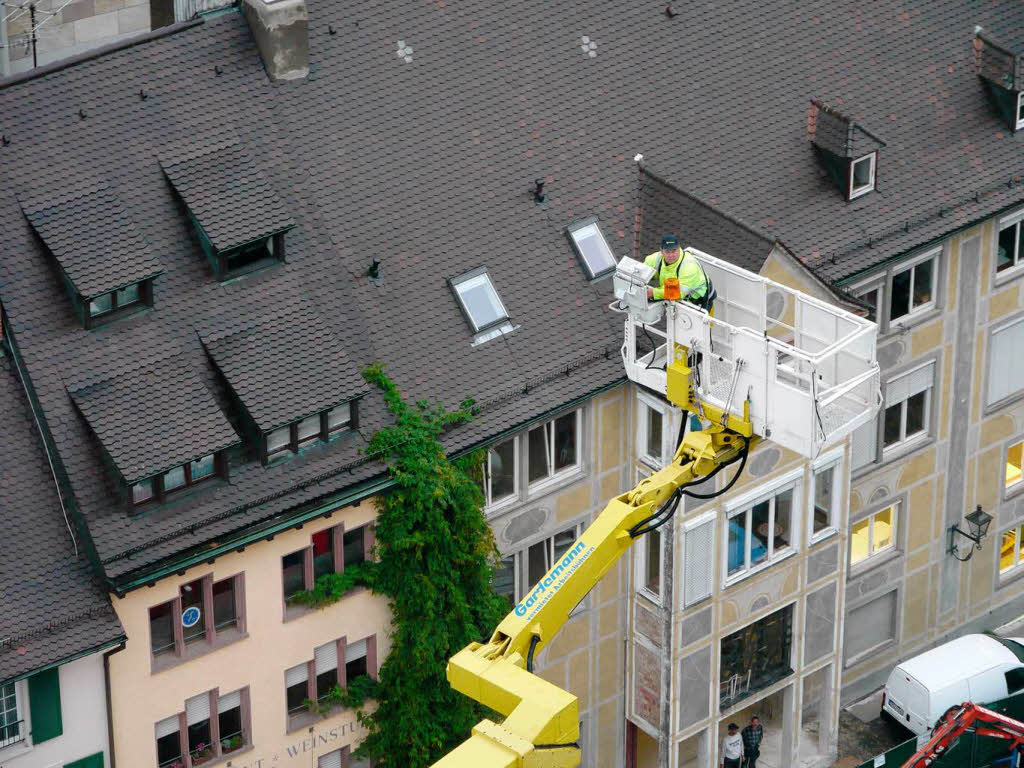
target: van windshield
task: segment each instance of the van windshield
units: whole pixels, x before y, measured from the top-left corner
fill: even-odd
[[[995,637],[995,639],[1014,654],[1018,660],[1024,663],[1024,645],[1013,640],[1003,638]]]

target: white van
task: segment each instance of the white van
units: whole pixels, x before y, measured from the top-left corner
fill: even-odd
[[[969,701],[979,704],[987,704],[1024,690],[1024,638],[1000,638],[992,635],[972,634],[958,638],[919,655],[896,666],[888,678],[883,695],[882,711],[916,734],[921,735],[931,731],[940,717],[951,707]]]

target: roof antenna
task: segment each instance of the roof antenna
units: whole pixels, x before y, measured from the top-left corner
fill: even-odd
[[[148,97],[148,95],[144,88],[140,88],[139,95],[142,100],[146,100]]]
[[[537,178],[535,181],[535,188],[533,192],[533,199],[535,203],[540,204],[546,202],[546,196],[544,192],[545,178]]]
[[[3,146],[8,146],[11,142],[10,138],[5,134],[3,134],[2,137],[2,142]]]
[[[334,27],[334,26],[329,24],[328,30],[330,35],[335,35],[337,31]]]
[[[679,14],[670,3],[665,9],[665,15],[670,19],[674,18]]]
[[[84,108],[80,108],[78,112],[79,117],[83,120],[87,118],[87,114]]]

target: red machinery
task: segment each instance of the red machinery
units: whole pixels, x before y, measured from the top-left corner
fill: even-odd
[[[1014,750],[1024,746],[1024,724],[1006,716],[966,701],[960,706],[951,708],[944,716],[928,742],[904,764],[901,768],[924,768],[931,765],[946,753],[960,735],[969,731],[979,735],[1008,740],[1007,755],[1012,754]]]

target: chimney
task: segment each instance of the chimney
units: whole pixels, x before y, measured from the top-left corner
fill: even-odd
[[[260,52],[267,74],[272,81],[304,79],[309,74],[308,14],[305,0],[242,0],[242,8]]]

